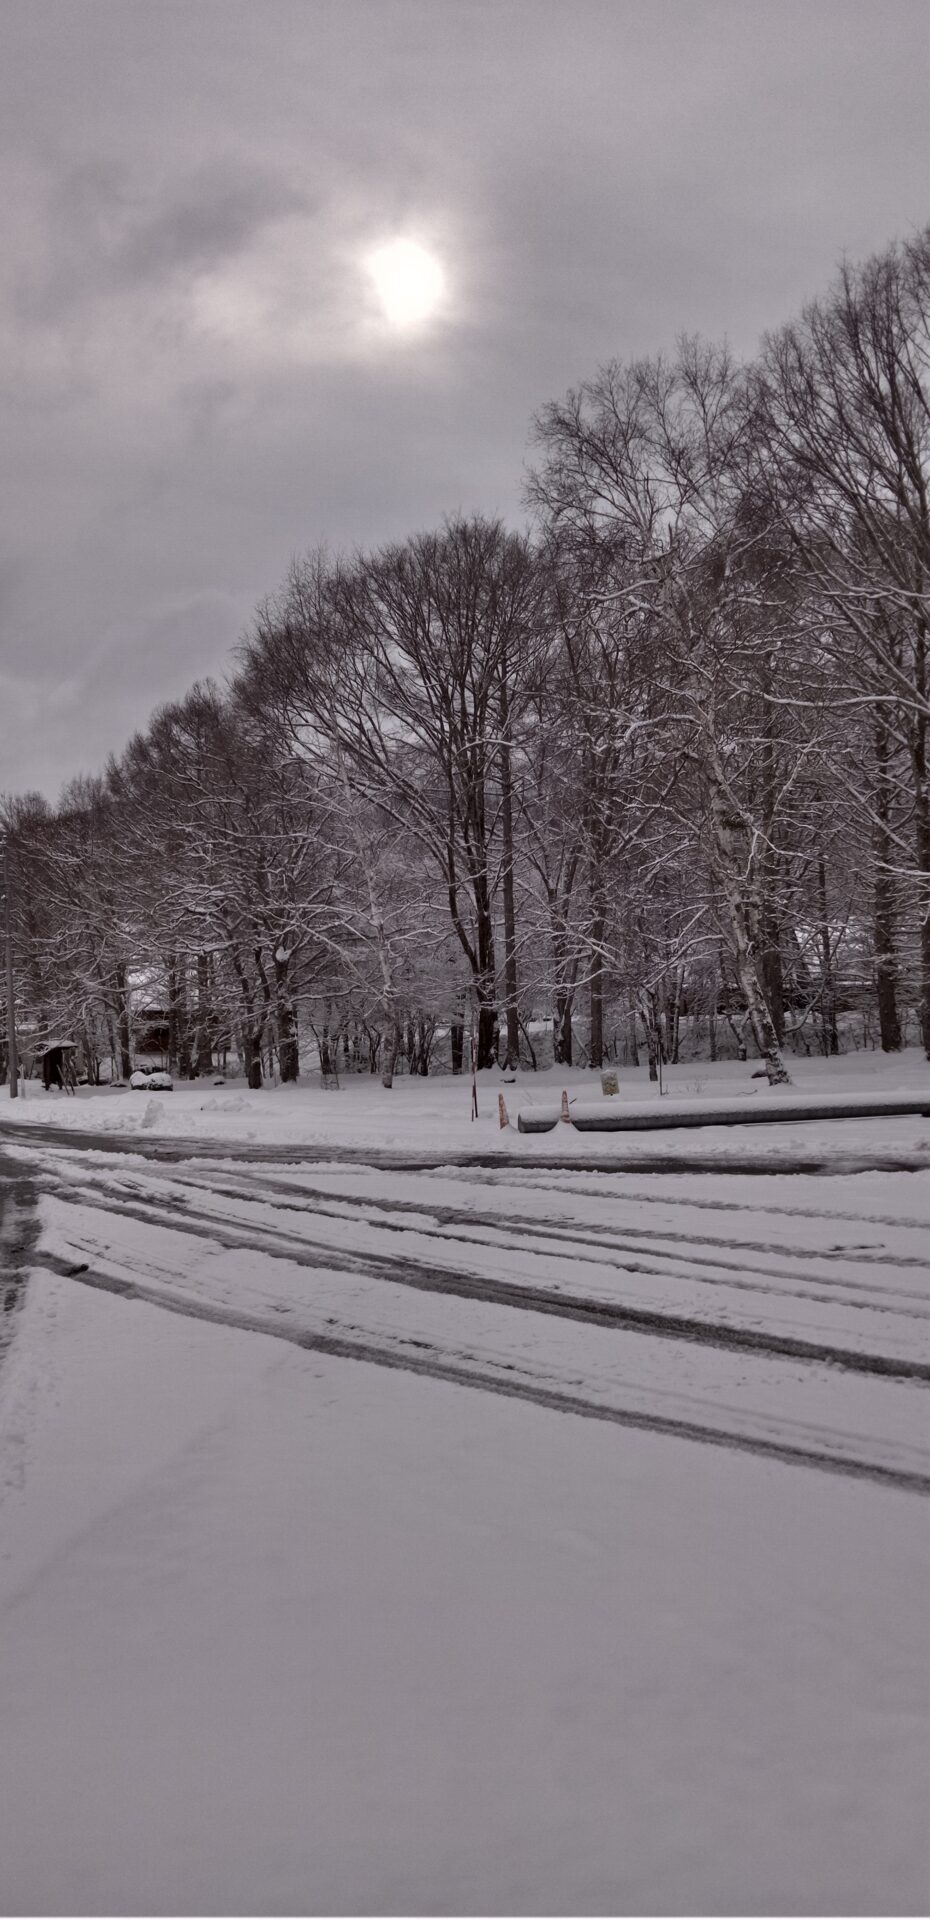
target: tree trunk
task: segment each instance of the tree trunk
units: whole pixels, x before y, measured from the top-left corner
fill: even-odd
[[[743,881],[747,863],[740,850],[739,841],[744,831],[742,821],[731,819],[725,779],[715,743],[705,742],[710,804],[709,812],[717,873],[720,880],[730,932],[733,962],[758,1051],[764,1063],[770,1084],[790,1084],[790,1078],[783,1060],[771,1014],[767,1005],[757,962],[758,940],[757,917],[750,894]]]
[[[495,1047],[496,1007],[479,1002],[477,1030],[477,1066],[479,1070],[493,1066],[496,1062]]]
[[[504,1064],[509,1071],[519,1066],[519,1031],[517,959],[515,909],[511,758],[506,654],[502,663],[501,696],[501,725],[502,743],[500,756],[501,798],[501,822],[503,846],[502,893],[504,932],[504,990],[506,1025],[506,1056]]]
[[[478,1006],[477,1055],[477,1069],[482,1070],[497,1064],[494,1038],[497,1019],[493,920],[487,874],[482,871],[472,877],[476,916],[476,947],[478,966],[475,984]]]
[[[656,998],[654,991],[650,989],[643,989],[640,995],[640,1013],[646,1037],[648,1065],[648,1077],[651,1082],[657,1082],[659,1077],[658,1072],[659,1050],[660,1043],[657,1019]]]
[[[85,1063],[89,1083],[99,1085],[99,1062],[88,1022],[84,1021],[79,1024],[79,1035],[81,1043],[81,1050]]]
[[[875,723],[874,744],[876,769],[875,818],[873,833],[874,886],[873,899],[876,988],[881,1049],[886,1052],[898,1051],[903,1043],[897,1003],[897,964],[895,947],[896,919],[895,888],[891,863],[891,842],[889,830],[891,806],[889,763],[890,756],[887,732],[879,716]]]
[[[667,1057],[673,1065],[679,1063],[681,1006],[684,986],[684,968],[680,966],[675,969],[673,993],[668,1014],[668,1046]]]
[[[247,1084],[250,1090],[260,1090],[263,1084],[263,1074],[261,1050],[261,1035],[255,1036],[249,1028],[242,1028],[240,1041]]]
[[[239,1046],[249,1089],[259,1090],[263,1084],[261,1051],[264,1028],[264,1018],[256,1013],[254,991],[244,967],[240,951],[235,941],[230,938],[228,946],[229,957],[238,983],[243,1016],[239,1027]]]
[[[529,1056],[533,1072],[538,1071],[538,1065],[536,1055],[529,1032],[525,1024],[521,1023],[521,1029]]]
[[[592,951],[589,1007],[590,1013],[589,1064],[598,1070],[603,1066],[605,1057],[604,1046],[604,943],[607,917],[602,885],[598,874],[592,884],[592,898],[593,914],[591,932]]]
[[[658,1079],[659,1040],[657,1030],[651,1022],[647,1025],[647,1035],[648,1078],[650,1082],[656,1083]]]
[[[783,1044],[785,1036],[784,991],[783,967],[778,924],[770,911],[766,910],[763,917],[762,935],[764,943],[762,955],[762,975],[767,1005],[770,1011],[774,1030],[779,1045]]]
[[[420,1077],[428,1077],[430,1053],[433,1035],[435,1028],[429,1029],[424,1018],[419,1018],[417,1029],[418,1050],[417,1071]]]
[[[128,1079],[132,1074],[130,1001],[127,977],[126,963],[118,962],[115,969],[115,980],[117,1011],[117,1022],[121,1078]]]
[[[285,959],[279,959],[280,948],[275,953],[274,964],[279,1071],[282,1083],[295,1083],[299,1077],[299,1044],[296,1012],[290,987],[290,955],[286,954]]]
[[[756,967],[749,952],[737,951],[734,956],[736,971],[745,1002],[748,1018],[759,1055],[764,1063],[770,1084],[790,1084],[790,1076],[782,1058],[773,1024],[767,1007]],[[746,1058],[744,1049],[741,1057]]]
[[[399,1042],[399,1029],[392,1011],[386,1010],[383,1020],[380,1051],[381,1065],[381,1084],[386,1089],[392,1089]]]
[[[895,889],[892,875],[883,852],[876,848],[873,907],[877,1002],[881,1049],[886,1052],[900,1051],[902,1044],[902,1034],[897,1002],[897,969],[895,949]]]
[[[603,1066],[605,1057],[604,1040],[604,1009],[603,966],[601,962],[595,961],[590,986],[589,1025],[589,1064],[598,1070]]]
[[[573,993],[557,993],[555,999],[555,1012],[553,1024],[553,1052],[554,1064],[571,1066],[573,1059],[573,1030],[572,1025]]]
[[[759,923],[761,947],[760,959],[765,998],[778,1044],[782,1045],[785,1037],[783,972],[777,901],[778,858],[773,846],[778,786],[775,733],[776,715],[771,699],[773,676],[773,655],[765,653],[761,665],[763,700],[761,765],[764,839],[759,859]]]
[[[192,1078],[192,1057],[186,993],[185,963],[183,959],[173,955],[168,967],[168,1013],[169,1069],[176,1072],[180,1078]]]
[[[819,942],[821,954],[821,1020],[823,1053],[827,1056],[836,1056],[840,1052],[837,1025],[837,1002],[835,972],[835,961],[829,925],[825,859],[821,851],[818,856],[817,878],[819,911],[820,915]]]
[[[464,1052],[464,1019],[461,1010],[457,1010],[452,1019],[450,1032],[451,1068],[453,1075],[459,1075],[463,1072]]]
[[[920,1024],[922,1041],[926,1055],[930,1060],[930,799],[927,782],[926,723],[919,717],[914,723],[914,740],[912,750],[915,778],[915,835],[918,871],[920,876],[918,907],[920,918]]]
[[[118,1048],[111,1007],[106,1008],[106,1023],[109,1041],[110,1077],[114,1077],[118,1056]]]
[[[196,1041],[196,1066],[199,1074],[209,1076],[213,1068],[213,1056],[214,1020],[212,1011],[211,974],[210,955],[202,951],[197,957],[197,1018]]]

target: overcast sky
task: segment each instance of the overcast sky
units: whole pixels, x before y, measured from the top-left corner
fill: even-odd
[[[860,258],[927,219],[930,97],[926,0],[176,0],[0,0],[0,445],[4,508],[0,557],[0,791],[42,787],[52,799],[69,776],[98,769],[157,705],[209,672],[222,677],[256,602],[278,584],[292,555],[316,543],[373,545],[477,508],[517,522],[531,415],[607,359],[668,348],[681,330],[727,335],[741,353],[827,285],[841,256]],[[426,247],[445,275],[444,299],[418,327],[397,330],[383,314],[368,265],[372,251],[400,236]]]

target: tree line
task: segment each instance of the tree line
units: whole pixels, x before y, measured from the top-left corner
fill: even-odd
[[[773,1083],[787,1078],[790,1050],[839,1051],[844,1015],[887,1052],[901,1047],[910,1020],[930,1056],[930,838],[928,636],[930,555],[930,230],[853,268],[744,366],[722,345],[684,338],[673,356],[611,363],[539,413],[533,431],[526,534],[476,514],[369,553],[303,555],[256,615],[224,688],[206,682],[159,712],[99,776],[72,781],[56,806],[29,794],[4,801],[18,1021],[27,1036],[75,1038],[92,1077],[105,1059],[128,1075],[144,1008],[161,1008],[173,1070],[203,1074],[234,1052],[251,1084],[297,1078],[308,1041],[324,1068],[427,1072],[432,1059],[461,1072],[473,1043],[479,1068],[537,1063],[544,1019],[556,1062],[677,1058],[684,1022],[706,1050],[754,1047]]]

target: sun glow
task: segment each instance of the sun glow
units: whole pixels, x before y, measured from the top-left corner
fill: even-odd
[[[368,265],[384,315],[391,325],[399,329],[409,329],[419,326],[434,314],[441,302],[445,291],[445,276],[437,259],[416,241],[398,238],[380,247],[369,256]]]

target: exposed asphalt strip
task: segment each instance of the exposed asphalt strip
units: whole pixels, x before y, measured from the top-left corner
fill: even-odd
[[[394,1351],[364,1342],[293,1329],[255,1315],[240,1314],[212,1303],[196,1302],[138,1282],[99,1274],[47,1253],[34,1261],[37,1267],[131,1301],[136,1300],[187,1317],[274,1337],[309,1351],[340,1358],[358,1360],[520,1400],[555,1411],[603,1421],[623,1428],[647,1431],[769,1458],[784,1464],[803,1466],[926,1496],[930,1494],[930,1475],[849,1457],[844,1458],[757,1436],[742,1435],[689,1421],[619,1409],[529,1383],[427,1357]]]
[[[390,1257],[369,1252],[362,1256],[329,1247],[311,1253],[304,1242],[292,1236],[233,1233],[219,1221],[198,1223],[183,1213],[172,1218],[169,1229],[218,1244],[230,1250],[250,1251],[310,1268],[359,1275],[426,1292],[439,1293],[600,1326],[730,1350],[798,1360],[862,1374],[930,1383],[930,1363],[848,1350],[792,1337],[698,1320],[527,1285],[513,1285],[484,1276],[428,1267],[404,1255]],[[92,1207],[105,1213],[119,1213],[148,1225],[165,1225],[151,1210],[109,1197],[95,1197],[82,1190],[79,1196],[59,1194],[62,1203]]]
[[[132,1155],[172,1164],[198,1160],[287,1165],[354,1165],[389,1171],[434,1172],[449,1168],[599,1174],[683,1173],[771,1175],[788,1174],[846,1175],[864,1172],[910,1172],[930,1169],[930,1150],[889,1152],[844,1150],[835,1154],[747,1155],[739,1153],[577,1156],[562,1158],[496,1151],[419,1153],[328,1145],[298,1146],[174,1139],[170,1140],[144,1139],[137,1135],[85,1131],[42,1124],[17,1123],[0,1119],[0,1134],[21,1145],[30,1142],[106,1154]]]

